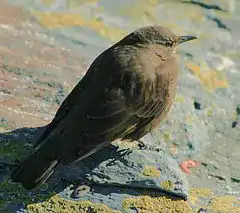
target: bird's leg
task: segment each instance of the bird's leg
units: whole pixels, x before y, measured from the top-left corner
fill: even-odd
[[[122,157],[128,155],[132,153],[132,149],[130,148],[125,148],[127,149],[118,150],[117,153],[119,157]]]
[[[142,139],[138,139],[140,140],[137,140],[138,146],[140,150],[144,150],[157,151],[158,152],[163,151],[163,149],[156,146],[152,146],[148,145],[145,144]]]

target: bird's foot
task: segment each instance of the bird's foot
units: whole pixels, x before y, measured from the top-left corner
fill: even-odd
[[[154,146],[146,145],[141,139],[137,141],[138,144],[138,148],[141,150],[158,151],[156,152],[164,151],[162,149],[156,146]]]
[[[122,156],[128,155],[132,153],[132,149],[128,148],[126,149],[118,150],[117,153],[119,157],[124,157]]]

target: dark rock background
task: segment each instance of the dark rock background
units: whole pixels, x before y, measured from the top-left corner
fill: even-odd
[[[0,147],[0,212],[20,212],[26,209],[31,212],[115,212],[119,210],[123,212],[198,212],[240,212],[239,194],[240,190],[240,82],[240,52],[239,28],[240,10],[240,1],[236,0],[194,0],[190,1],[172,0],[135,0],[127,1],[93,0],[89,1],[79,0],[1,0],[0,5],[0,98]],[[191,34],[199,36],[200,40],[182,45],[179,50],[179,62],[181,69],[181,74],[176,102],[165,123],[148,137],[165,153],[134,150],[130,153],[119,158],[126,162],[115,161],[114,168],[106,166],[116,150],[105,150],[111,157],[95,166],[93,170],[86,170],[87,161],[78,167],[79,180],[74,183],[87,185],[80,193],[81,199],[71,198],[74,186],[69,181],[70,177],[65,174],[76,174],[67,172],[69,168],[60,169],[50,181],[40,189],[28,192],[9,180],[9,175],[14,167],[15,163],[31,152],[32,145],[44,126],[52,119],[57,109],[66,96],[83,75],[94,58],[102,51],[134,29],[148,24],[160,24],[171,28],[176,34]],[[171,183],[178,178],[184,183],[180,191],[189,195],[188,201],[171,199],[158,191],[149,191],[149,184],[154,189],[159,188],[159,181],[168,181],[172,176],[160,168],[171,164],[176,178]],[[191,169],[191,173],[185,175],[176,167],[186,160],[193,160],[197,162],[196,167]],[[84,168],[86,173],[94,173],[89,179],[95,183],[88,190],[88,183],[79,176]],[[118,165],[128,165],[119,176]],[[124,178],[139,180],[134,185]],[[138,166],[130,163],[135,159],[140,159]],[[171,188],[171,184],[164,185]]]

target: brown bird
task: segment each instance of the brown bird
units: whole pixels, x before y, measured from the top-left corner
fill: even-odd
[[[177,64],[175,57],[175,50],[180,43],[196,39],[196,36],[177,36],[168,29],[160,26],[149,26],[136,30],[128,35],[98,56],[91,65],[86,74],[63,102],[52,121],[48,126],[39,139],[34,151],[16,170],[11,177],[13,181],[22,183],[25,188],[30,189],[46,181],[53,172],[55,167],[59,164],[67,164],[76,160],[80,160],[109,144],[115,140],[123,140],[134,141],[139,139],[156,127],[166,116],[171,107],[175,97],[179,70]]]

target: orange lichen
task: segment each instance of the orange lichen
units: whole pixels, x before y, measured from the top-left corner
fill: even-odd
[[[193,123],[193,117],[190,113],[186,115],[186,119],[185,119],[187,124],[189,124]]]
[[[206,90],[210,92],[218,88],[226,88],[228,87],[228,83],[224,75],[217,70],[213,70],[208,68],[205,64],[201,64],[201,67],[197,65],[192,63],[188,63],[187,66],[192,73],[198,77],[201,83],[205,86]]]
[[[126,32],[116,27],[112,27],[108,26],[103,22],[101,20],[95,19],[88,20],[83,17],[79,14],[71,13],[49,12],[46,12],[34,11],[32,13],[43,26],[49,28],[59,28],[63,27],[80,26],[87,27],[96,31],[101,35],[110,39],[113,41],[116,41],[123,37],[126,33]]]
[[[187,161],[183,161],[180,165],[180,167],[184,173],[190,174],[191,173],[189,169],[190,168],[196,167],[198,164],[196,161],[192,160],[185,160]]]

